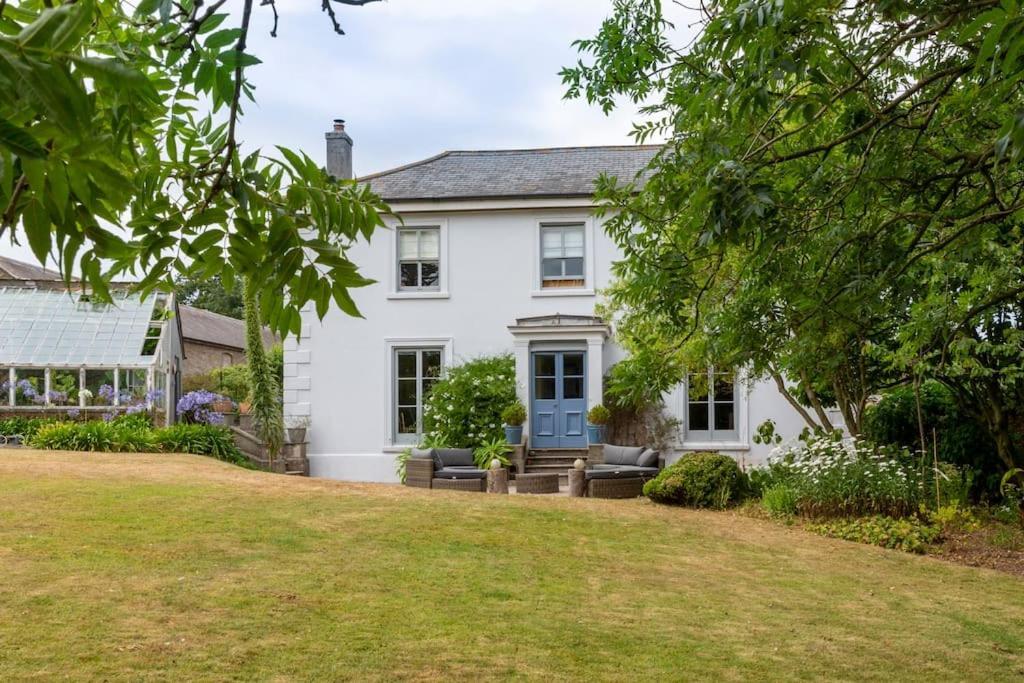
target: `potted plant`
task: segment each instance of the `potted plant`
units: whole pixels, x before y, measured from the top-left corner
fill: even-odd
[[[598,404],[589,409],[587,416],[588,422],[587,428],[588,434],[588,440],[590,444],[599,444],[604,443],[605,437],[605,426],[610,418],[610,411],[603,404]]]
[[[511,463],[507,456],[510,451],[509,445],[499,438],[489,442],[486,442],[482,445],[474,450],[474,460],[478,468],[483,469],[490,469],[493,460],[497,460],[504,467],[508,467]]]
[[[300,417],[290,417],[287,421],[287,430],[289,442],[293,444],[297,444],[305,442],[307,429],[310,423],[309,417],[302,416]]]
[[[522,442],[523,423],[526,421],[526,413],[525,408],[521,402],[516,401],[505,408],[502,412],[501,417],[503,421],[507,444],[517,445]]]

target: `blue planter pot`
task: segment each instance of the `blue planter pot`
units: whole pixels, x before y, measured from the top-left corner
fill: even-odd
[[[603,444],[605,440],[605,425],[594,425],[588,423],[587,428],[588,440],[590,444]]]
[[[522,442],[523,426],[508,426],[504,426],[507,443],[511,445],[517,445]]]

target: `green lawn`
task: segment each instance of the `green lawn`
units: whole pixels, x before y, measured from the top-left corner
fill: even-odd
[[[249,471],[197,456],[69,454],[0,450],[0,679],[290,680],[499,679],[510,678],[644,680],[688,679],[1020,679],[1024,674],[1024,582],[1006,575],[829,539],[728,513],[705,513],[654,506],[643,501],[604,501],[547,497],[505,497],[288,478]]]

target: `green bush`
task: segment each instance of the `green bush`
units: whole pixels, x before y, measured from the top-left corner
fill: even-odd
[[[29,440],[43,426],[55,422],[55,420],[47,418],[29,418],[16,416],[0,420],[0,436],[8,436],[20,435]]]
[[[503,424],[514,427],[523,425],[526,420],[526,410],[522,403],[518,400],[509,405],[502,411],[501,416]]]
[[[896,519],[885,516],[873,516],[864,518],[842,519],[808,526],[808,530],[830,537],[917,553],[924,553],[928,546],[941,539],[941,530],[938,525],[930,524],[915,518]]]
[[[785,450],[770,462],[768,467],[752,473],[755,489],[765,492],[778,485],[785,485],[793,493],[797,514],[810,517],[834,517],[880,515],[902,517],[917,513],[926,491],[917,461],[904,451],[899,451],[892,447],[880,448],[866,442],[825,436],[814,438]]]
[[[239,464],[247,462],[246,458],[239,450],[235,444],[232,432],[229,428],[214,425],[194,424],[178,424],[154,430],[155,441],[163,452],[173,452],[208,455],[218,459]]]
[[[698,452],[683,456],[680,460],[667,468],[645,484],[643,493],[655,502],[693,507],[722,509],[741,500],[748,490],[747,478],[733,458],[716,452]]]
[[[475,359],[450,369],[445,377],[435,382],[425,403],[423,419],[425,434],[431,438],[444,440],[451,448],[474,448],[484,443],[504,438],[502,423],[502,411],[516,400],[514,360],[510,354]]]
[[[122,417],[111,421],[91,421],[78,423],[66,421],[50,421],[39,428],[29,441],[30,446],[41,449],[104,452],[176,452],[206,455],[237,464],[249,462],[236,446],[230,428],[210,425],[190,425],[180,424],[158,429],[154,429],[140,417],[135,415]]]
[[[949,389],[937,382],[924,382],[920,388],[922,417],[930,456],[933,431],[937,436],[938,458],[942,461],[953,463],[974,473],[972,496],[976,498],[986,494],[994,499],[998,491],[998,482],[1004,467],[997,455],[995,445],[986,431],[973,419],[961,410]],[[913,387],[903,386],[885,393],[877,404],[868,407],[863,417],[862,438],[878,444],[890,444],[915,452],[920,451],[920,432],[917,414],[917,405]]]
[[[772,517],[783,517],[795,515],[797,511],[797,500],[795,492],[787,484],[781,483],[777,483],[765,488],[761,494],[761,505]]]
[[[246,364],[226,366],[203,374],[187,376],[183,382],[183,392],[187,394],[195,391],[204,390],[223,395],[238,403],[249,400],[250,388],[249,368]]]
[[[611,417],[610,409],[601,404],[597,404],[588,411],[587,417],[588,423],[596,426],[600,425],[604,425],[608,423]]]

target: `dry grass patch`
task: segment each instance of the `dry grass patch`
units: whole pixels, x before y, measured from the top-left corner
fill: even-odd
[[[514,678],[648,680],[671,678],[1018,679],[1024,674],[1024,586],[1014,577],[832,540],[733,514],[686,511],[636,502],[483,495],[288,478],[249,471],[197,456],[0,452],[0,679],[98,678],[164,680]]]

